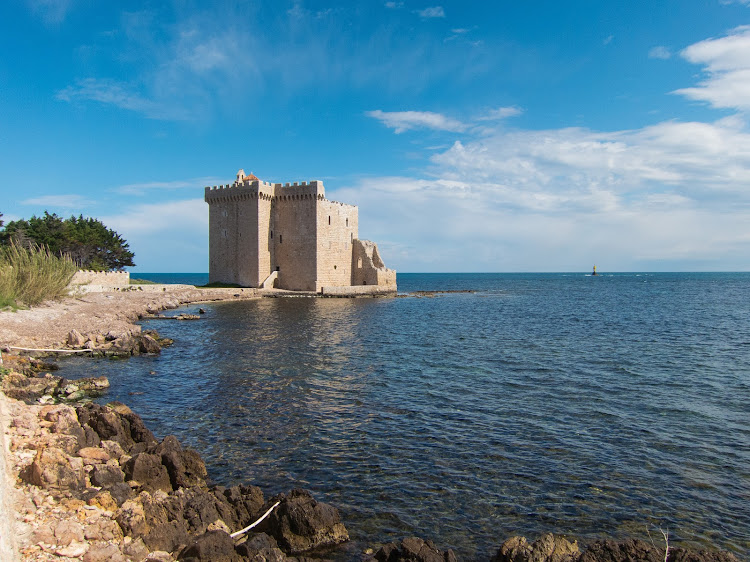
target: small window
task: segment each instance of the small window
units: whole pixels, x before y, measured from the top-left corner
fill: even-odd
[[[280,233],[279,238],[279,242],[281,245],[282,241],[282,236]]]
[[[357,268],[360,269],[362,268],[362,259],[360,258],[358,258],[357,264]]]
[[[280,266],[276,266],[276,271],[279,272],[280,270]]]
[[[347,217],[346,222],[346,227],[350,226],[349,225],[349,222]]]
[[[331,216],[329,216],[328,219],[328,223],[330,226],[331,222]]]
[[[337,265],[334,265],[334,270],[338,269],[337,268]]]
[[[273,239],[273,231],[270,231],[270,238]]]

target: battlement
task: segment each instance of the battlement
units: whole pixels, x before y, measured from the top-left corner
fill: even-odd
[[[259,180],[253,180],[245,176],[242,180],[238,180],[231,184],[205,187],[205,199],[207,203],[255,198],[261,198],[281,201],[303,199],[325,199],[325,193],[323,182],[318,180],[312,180],[308,182],[278,183],[272,183]]]

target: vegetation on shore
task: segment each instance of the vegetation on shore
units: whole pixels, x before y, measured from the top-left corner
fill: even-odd
[[[52,254],[61,257],[67,255],[79,268],[99,271],[120,270],[127,266],[133,266],[134,253],[129,250],[129,244],[116,232],[110,229],[97,219],[72,216],[68,219],[64,219],[55,214],[49,214],[46,210],[43,216],[9,222],[0,234],[0,244],[4,245],[15,244],[23,248],[44,247]]]
[[[195,286],[199,289],[206,288],[243,288],[243,286],[238,284],[231,283],[214,282],[203,285]]]
[[[56,256],[46,247],[33,244],[26,248],[12,241],[10,244],[0,246],[0,307],[34,306],[45,300],[59,298],[67,294],[67,288],[78,267],[68,255]]]

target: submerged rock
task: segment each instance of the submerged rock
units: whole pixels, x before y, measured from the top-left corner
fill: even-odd
[[[497,553],[490,562],[576,562],[581,554],[576,540],[571,542],[564,538],[548,533],[532,543],[528,542],[524,536],[514,536],[505,541]]]
[[[275,538],[282,550],[289,554],[296,554],[322,547],[335,545],[349,540],[348,532],[342,523],[337,509],[330,505],[316,501],[308,491],[297,489],[286,495],[282,494],[268,501],[269,507],[278,500],[282,502],[261,525],[258,530],[264,531]]]
[[[414,537],[404,539],[400,542],[392,542],[385,545],[378,550],[374,555],[374,559],[380,562],[456,562],[456,557],[452,550],[448,550],[444,552],[439,550],[432,541]]]

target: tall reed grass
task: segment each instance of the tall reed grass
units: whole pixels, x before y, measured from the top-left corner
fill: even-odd
[[[67,256],[60,257],[53,254],[45,247],[35,246],[25,248],[15,243],[0,247],[0,307],[35,306],[46,300],[59,298],[67,294],[67,288],[77,268],[76,264]]]

